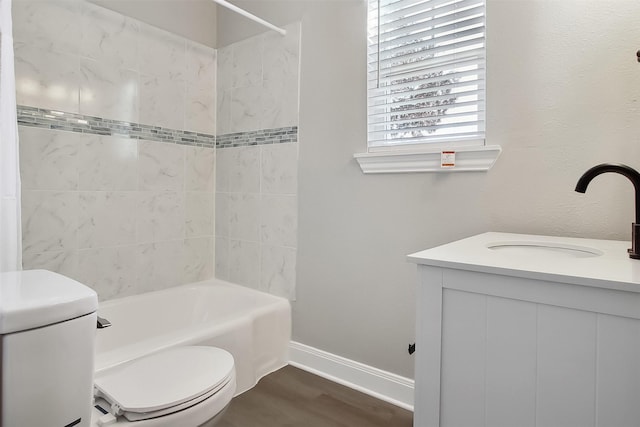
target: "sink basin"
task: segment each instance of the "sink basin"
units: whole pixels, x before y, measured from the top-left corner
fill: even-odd
[[[487,249],[515,256],[536,257],[569,258],[588,258],[602,256],[603,252],[597,249],[589,247],[568,244],[531,241],[507,241],[503,242],[494,242],[487,244]]]

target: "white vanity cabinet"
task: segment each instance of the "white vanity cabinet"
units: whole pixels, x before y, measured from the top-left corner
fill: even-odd
[[[416,359],[415,427],[525,427],[529,426],[580,427],[640,427],[640,261],[628,259],[626,251],[629,243],[621,242],[517,235],[500,233],[486,233],[412,255],[408,259],[417,263],[419,272]]]

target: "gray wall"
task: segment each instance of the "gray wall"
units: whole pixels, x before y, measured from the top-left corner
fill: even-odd
[[[408,253],[488,230],[617,239],[628,239],[633,215],[632,186],[621,176],[600,176],[583,196],[572,191],[580,174],[594,164],[608,161],[623,162],[640,169],[639,132],[640,65],[635,60],[640,28],[633,20],[640,12],[639,2],[604,0],[555,2],[488,0],[488,144],[500,144],[504,152],[493,169],[487,173],[420,174],[364,176],[351,156],[366,149],[366,90],[365,83],[366,1],[238,1],[234,3],[278,25],[302,18],[299,160],[299,246],[297,274],[297,300],[294,304],[293,340],[412,378],[414,360],[406,352],[406,344],[414,340],[416,268],[403,259]],[[263,31],[259,26],[220,8],[218,12],[218,46],[223,46]]]

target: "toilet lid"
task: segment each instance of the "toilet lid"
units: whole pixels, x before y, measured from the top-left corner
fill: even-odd
[[[229,381],[234,371],[234,361],[232,355],[226,351],[218,348],[201,346],[189,346],[172,348],[122,364],[99,373],[94,380],[96,394],[105,398],[112,406],[116,405],[119,412],[145,413],[158,411],[184,403],[219,388]]]

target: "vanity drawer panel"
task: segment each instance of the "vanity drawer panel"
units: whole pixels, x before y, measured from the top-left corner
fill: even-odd
[[[442,426],[453,427],[465,427],[477,425],[478,420],[484,420],[485,414],[484,391],[485,387],[486,305],[486,297],[482,295],[444,290],[442,298],[443,307],[442,330],[442,365],[441,404],[440,421]]]
[[[537,364],[536,418],[538,426],[586,427],[595,425],[595,413],[596,331],[596,314],[582,311],[543,305],[538,305]]]
[[[492,297],[487,297],[486,350],[486,426],[499,427],[535,427],[536,358],[537,304]]]
[[[597,371],[597,426],[602,427],[618,427],[635,426],[640,424],[640,320],[604,315],[598,315],[597,336],[598,336],[597,349],[598,366]]]
[[[640,415],[640,320],[448,289],[443,289],[442,300],[441,380],[439,422],[433,425],[450,427],[463,426],[486,427],[571,426],[627,427],[638,423]]]

